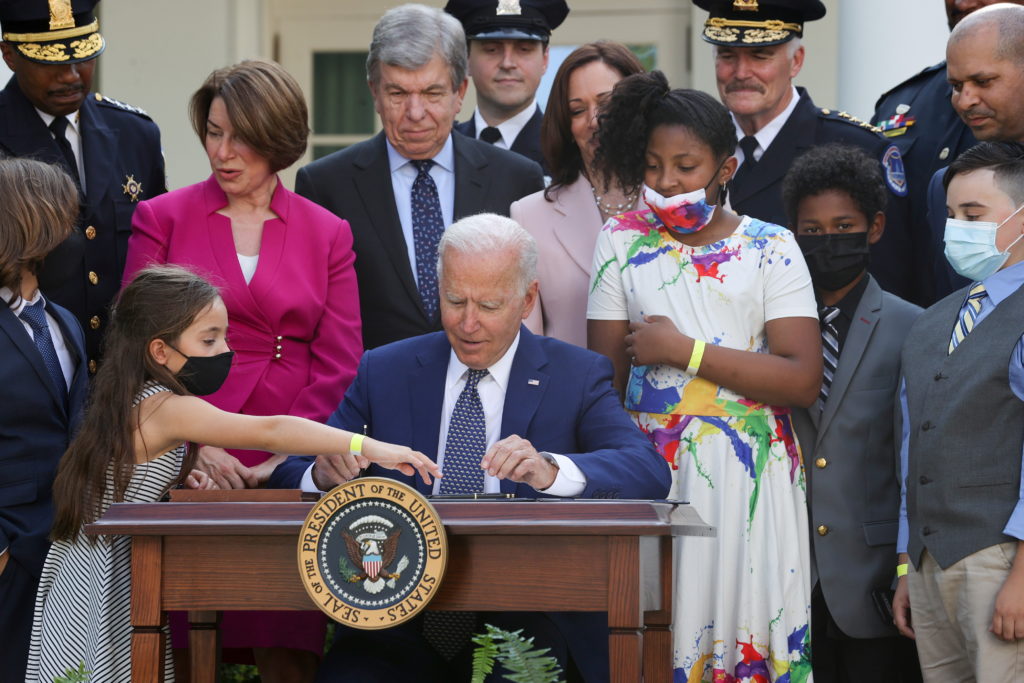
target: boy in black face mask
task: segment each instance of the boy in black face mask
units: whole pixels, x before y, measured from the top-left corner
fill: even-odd
[[[900,348],[920,308],[882,290],[867,271],[869,247],[880,239],[884,229],[886,192],[877,161],[852,147],[828,145],[811,149],[794,163],[783,184],[783,195],[791,225],[809,267],[820,309],[825,374],[818,403],[807,409],[794,409],[793,418],[806,467],[812,546],[812,632],[814,677],[817,683],[914,680],[901,675],[901,670],[916,672],[916,658],[909,640],[902,647],[890,613],[900,489],[895,473],[894,404],[898,389]]]

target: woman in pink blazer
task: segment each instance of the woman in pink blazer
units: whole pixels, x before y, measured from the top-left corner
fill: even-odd
[[[221,389],[205,398],[224,411],[256,415],[290,414],[323,422],[335,410],[353,378],[362,352],[360,319],[351,232],[347,222],[283,187],[275,173],[297,161],[307,146],[307,109],[301,90],[289,74],[272,62],[248,61],[214,72],[192,98],[190,108],[193,126],[205,146],[213,172],[210,179],[139,204],[134,215],[124,279],[127,283],[138,270],[152,263],[185,265],[219,287],[229,315],[228,341],[236,356],[228,378]],[[311,681],[323,646],[325,619],[318,613],[226,613],[222,622],[224,648],[254,647],[262,681]],[[221,487],[256,486],[284,455],[203,447],[196,467],[207,471]],[[181,630],[175,627],[176,644],[184,645]]]
[[[597,235],[605,221],[612,216],[635,209],[637,195],[627,196],[617,187],[609,187],[593,164],[596,150],[594,139],[600,106],[616,83],[625,76],[644,71],[639,61],[623,44],[600,40],[577,48],[565,59],[555,76],[542,123],[541,146],[553,180],[547,189],[528,196],[512,204],[510,215],[535,237],[539,250],[538,271],[541,295],[526,323],[530,330],[583,347],[587,347],[586,312],[591,267]]]

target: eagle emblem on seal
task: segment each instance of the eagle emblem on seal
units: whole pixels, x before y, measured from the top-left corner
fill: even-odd
[[[392,588],[409,562],[408,557],[403,556],[399,562],[397,568],[391,571],[396,558],[401,529],[392,529],[393,525],[388,520],[374,515],[357,520],[348,530],[341,532],[349,560],[353,566],[363,570],[354,573],[348,580],[353,583],[361,581],[366,591],[372,594],[379,593],[386,585]]]

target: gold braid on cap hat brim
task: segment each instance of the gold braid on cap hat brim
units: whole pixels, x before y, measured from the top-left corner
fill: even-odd
[[[31,33],[4,33],[2,37],[6,41],[16,43],[25,43],[48,42],[77,37],[98,31],[98,20],[95,20],[87,25],[60,30]]]
[[[704,35],[713,40],[723,42],[764,43],[782,40],[788,37],[791,32],[799,33],[803,30],[801,24],[772,19],[759,21],[726,19],[722,17],[714,17],[708,19],[705,24]]]

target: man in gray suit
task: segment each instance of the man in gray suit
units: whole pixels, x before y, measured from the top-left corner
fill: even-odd
[[[523,156],[451,131],[468,85],[466,38],[460,22],[437,8],[408,4],[387,11],[375,27],[367,61],[367,80],[383,130],[371,139],[333,153],[302,168],[296,178],[296,192],[349,221],[353,235],[364,345],[367,349],[440,329],[436,272],[437,244],[446,226],[462,217],[486,212],[508,215],[511,203],[544,187],[541,167]]]
[[[893,561],[898,528],[899,486],[895,475],[894,406],[900,371],[899,352],[908,331],[922,309],[882,290],[866,270],[870,245],[878,241],[884,229],[886,192],[876,161],[857,148],[830,144],[811,150],[797,160],[785,180],[783,190],[786,207],[810,271],[820,306],[825,375],[818,403],[808,409],[795,409],[793,416],[807,474],[812,546],[812,613],[813,671],[817,683],[900,682],[900,668],[916,669],[916,660],[906,655],[887,609],[894,570]]]

